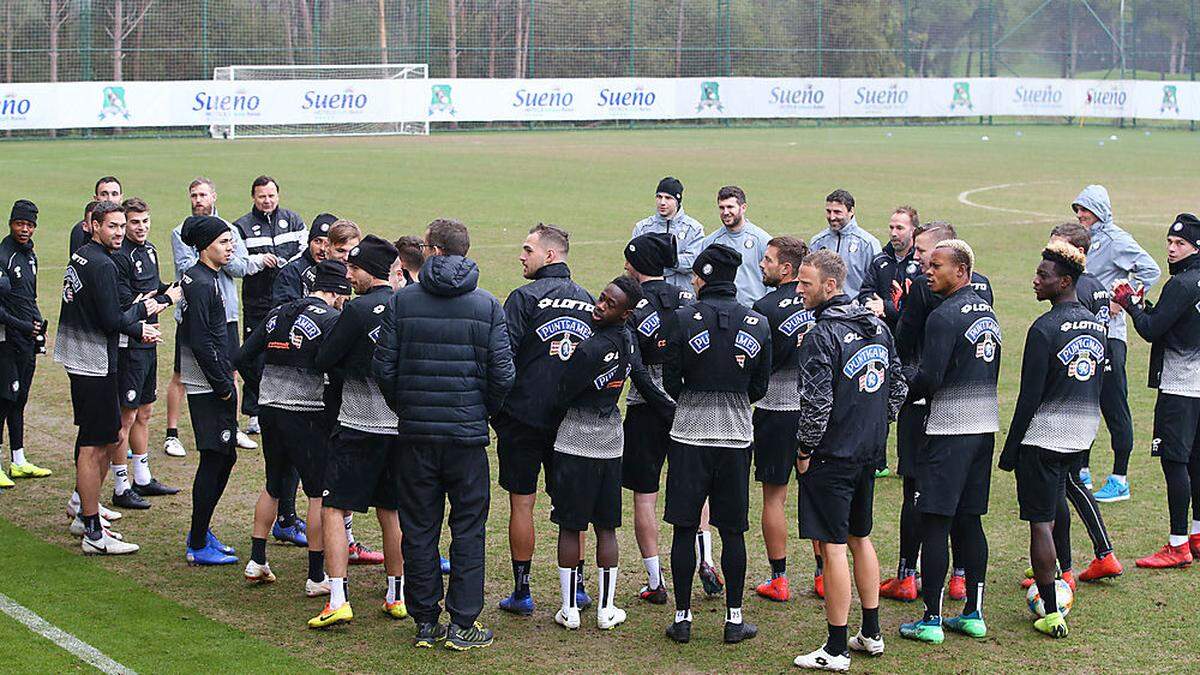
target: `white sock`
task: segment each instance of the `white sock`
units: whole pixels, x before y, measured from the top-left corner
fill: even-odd
[[[134,454],[132,458],[133,462],[133,472],[134,482],[138,485],[147,485],[153,480],[148,461],[148,454]]]
[[[353,516],[351,515],[344,515],[343,521],[348,542],[351,546],[355,541],[352,530]]]
[[[697,537],[699,548],[698,557],[700,561],[710,566],[716,567],[713,561],[712,546],[712,536],[710,531],[703,530],[699,530]]]
[[[1182,546],[1188,542],[1188,535],[1173,535],[1173,534],[1169,536],[1169,546],[1175,547]]]
[[[599,588],[598,611],[612,610],[615,606],[615,593],[618,574],[618,567],[599,567],[598,590]]]
[[[398,577],[389,575],[387,578],[387,591],[385,599],[386,603],[391,604],[396,602],[397,594],[397,581]]]
[[[653,556],[648,558],[643,558],[643,562],[648,576],[648,582],[647,587],[652,590],[659,588],[661,580],[661,572],[659,556]]]
[[[23,448],[16,448],[11,450],[11,458],[12,464],[20,465],[26,463],[26,459],[25,457]]]
[[[123,464],[110,464],[110,470],[113,476],[114,482],[114,494],[118,495],[122,495],[131,488],[128,476],[127,466]]]
[[[70,507],[78,513],[81,508],[81,499],[77,491],[73,491],[68,503]]]
[[[677,610],[675,613],[675,622],[678,623],[684,621],[692,622],[692,613],[690,609],[684,610]]]
[[[346,603],[345,584],[345,578],[331,578],[329,579],[330,587],[330,597],[329,606],[331,610],[336,610]]]
[[[396,586],[396,600],[403,603],[404,601],[404,597],[405,579],[404,575],[400,575],[397,579]]]
[[[727,614],[726,623],[741,624],[742,622],[742,608],[740,607],[735,608],[729,607],[727,610]]]
[[[1200,520],[1193,520],[1191,528],[1191,534],[1194,535],[1200,534]]]
[[[558,567],[560,582],[560,591],[562,602],[561,609],[566,610],[574,607],[576,599],[577,569],[573,567],[568,568]]]
[[[1121,484],[1126,486],[1128,483],[1126,475],[1122,475],[1112,474],[1111,477]]]

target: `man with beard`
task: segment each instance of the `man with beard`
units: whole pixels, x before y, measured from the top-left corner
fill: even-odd
[[[859,302],[865,305],[884,321],[891,331],[895,332],[903,299],[906,294],[905,280],[916,276],[919,271],[919,263],[915,258],[914,235],[920,224],[917,210],[910,206],[899,206],[893,212],[889,221],[889,242],[872,261],[869,272],[864,279],[858,295]]]
[[[759,266],[771,236],[746,218],[747,203],[744,191],[738,186],[725,186],[720,189],[717,196],[717,207],[723,227],[702,239],[701,250],[717,242],[738,251],[742,257],[736,280],[738,302],[750,306],[767,293]]]
[[[859,226],[855,218],[855,199],[847,190],[839,189],[829,194],[825,201],[825,216],[828,227],[813,237],[808,244],[811,251],[826,249],[832,250],[842,258],[847,267],[847,277],[844,289],[846,293],[852,297],[857,297],[864,280],[870,272],[872,260],[881,252],[879,240]]]

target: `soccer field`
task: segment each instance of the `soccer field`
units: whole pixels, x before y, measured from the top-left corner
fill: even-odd
[[[526,230],[539,221],[558,223],[573,235],[570,263],[577,281],[595,293],[623,268],[621,250],[635,221],[652,212],[654,187],[663,175],[679,176],[685,187],[683,207],[710,232],[720,226],[714,203],[718,187],[737,183],[748,193],[748,218],[771,233],[810,237],[823,228],[824,195],[841,186],[855,194],[858,223],[886,242],[888,216],[899,203],[916,206],[923,221],[947,218],[974,247],[979,271],[991,277],[1005,340],[1000,386],[1002,429],[1006,429],[1016,397],[1024,330],[1041,311],[1029,284],[1051,225],[1073,217],[1068,205],[1085,184],[1102,183],[1110,189],[1117,223],[1131,232],[1165,269],[1165,227],[1178,212],[1200,210],[1194,159],[1200,136],[1183,131],[1044,126],[952,127],[721,128],[436,134],[430,137],[238,141],[184,140],[103,140],[0,143],[0,209],[28,197],[41,208],[37,238],[41,305],[54,335],[69,227],[79,219],[97,176],[113,174],[152,208],[152,239],[168,258],[170,230],[189,214],[186,189],[192,177],[206,174],[217,184],[220,214],[230,221],[249,210],[249,181],[262,172],[278,178],[283,204],[307,219],[328,210],[386,238],[418,232],[435,216],[458,217],[470,227],[482,285],[501,299],[523,281],[517,255]],[[531,580],[538,609],[531,618],[515,618],[494,608],[512,586],[507,539],[508,496],[496,485],[488,527],[487,595],[482,621],[497,632],[494,647],[465,654],[412,649],[412,622],[393,622],[376,609],[385,587],[382,568],[352,567],[350,593],[358,615],[350,627],[320,634],[304,627],[324,601],[303,597],[306,558],[303,550],[272,545],[268,553],[279,583],[247,588],[239,566],[189,569],[182,558],[197,453],[176,460],[161,453],[173,321],[163,321],[168,344],[159,357],[160,401],[151,431],[152,467],[160,481],[187,488],[178,496],[156,498],[150,512],[127,512],[118,529],[143,549],[126,559],[83,560],[62,509],[73,484],[71,415],[65,371],[41,358],[27,417],[28,457],[56,474],[0,493],[0,591],[116,660],[140,672],[331,670],[363,672],[414,670],[781,671],[823,641],[826,628],[820,600],[808,593],[813,562],[808,541],[789,541],[789,572],[798,597],[779,605],[754,597],[753,586],[769,573],[757,522],[762,494],[752,485],[746,617],[760,626],[759,638],[737,647],[721,644],[722,600],[699,600],[692,644],[676,645],[663,636],[672,608],[639,604],[635,596],[645,577],[634,538],[631,497],[626,500],[618,600],[630,620],[609,634],[597,631],[589,610],[581,630],[567,633],[552,622],[558,595],[549,500],[542,494],[535,515],[539,537]],[[1134,499],[1102,507],[1126,574],[1115,581],[1079,586],[1067,640],[1052,641],[1034,632],[1019,580],[1027,564],[1028,528],[1017,517],[1013,476],[995,469],[989,516],[990,565],[985,610],[990,634],[977,642],[953,634],[939,647],[903,641],[897,624],[920,617],[920,604],[884,600],[880,612],[888,652],[881,659],[853,658],[858,671],[1155,671],[1200,669],[1197,571],[1136,570],[1133,560],[1163,545],[1168,527],[1162,473],[1148,453],[1154,396],[1145,386],[1149,347],[1130,331],[1129,378],[1136,437],[1130,476]],[[243,450],[213,525],[222,538],[248,556],[253,503],[264,481],[261,453]],[[15,662],[0,657],[2,670],[58,671],[86,666],[2,615],[0,637]],[[892,476],[877,483],[874,538],[885,578],[895,569],[900,481]],[[1098,486],[1112,465],[1104,429],[1091,456]],[[1079,520],[1073,523],[1075,568],[1083,569],[1093,554]],[[355,535],[378,548],[374,515],[356,518]],[[665,527],[659,542],[666,565],[671,530]],[[594,596],[596,573],[589,555],[588,584]],[[186,414],[180,432],[192,448]],[[855,604],[850,619],[852,633],[860,618]],[[795,518],[794,487],[788,511]]]

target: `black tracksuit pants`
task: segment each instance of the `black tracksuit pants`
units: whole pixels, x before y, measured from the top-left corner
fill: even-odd
[[[485,527],[490,505],[490,471],[485,447],[435,446],[414,445],[401,442],[397,449],[394,470],[400,484],[398,513],[403,533],[402,549],[405,561],[405,601],[409,612],[417,623],[436,623],[441,613],[440,601],[445,597],[446,609],[454,625],[466,627],[472,626],[483,608],[484,588]],[[439,555],[439,547],[447,498],[450,504],[449,523],[451,538],[449,553],[451,569],[448,587],[444,592]]]
[[[1102,416],[1110,433],[1114,458],[1112,473],[1118,475],[1127,475],[1129,462],[1133,446],[1133,425],[1128,400],[1128,388],[1126,372],[1126,357],[1127,345],[1123,340],[1108,338],[1107,345],[1110,369],[1105,369],[1102,376],[1101,405]]]

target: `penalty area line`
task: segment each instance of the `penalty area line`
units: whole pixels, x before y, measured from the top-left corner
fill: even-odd
[[[6,595],[0,592],[0,610],[36,633],[42,636],[82,661],[109,675],[136,675],[135,671],[113,660],[95,648],[71,634],[60,629]]]

